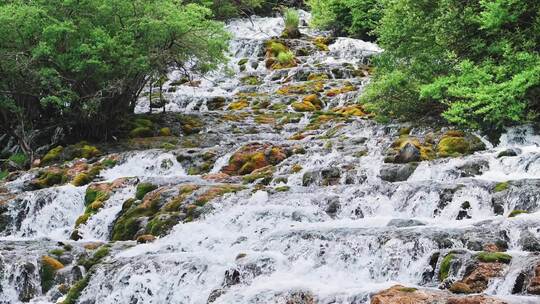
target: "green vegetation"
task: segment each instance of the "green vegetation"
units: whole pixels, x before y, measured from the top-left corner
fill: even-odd
[[[529,212],[525,210],[514,210],[507,216],[509,217],[513,217],[517,216],[521,214],[528,214]]]
[[[381,18],[383,10],[382,9],[384,1],[376,0],[310,0],[307,2],[311,9],[312,17],[311,25],[335,31],[338,36],[347,35],[369,41],[373,41],[375,38],[373,31]]]
[[[384,2],[383,14],[375,30],[380,45],[385,51],[375,60],[376,70],[375,78],[361,99],[368,109],[387,116],[415,120],[424,115],[440,115],[453,124],[492,131],[509,124],[526,122],[537,117],[540,88],[540,54],[537,46],[540,40],[540,2],[528,0],[507,1],[503,0],[490,1],[426,0],[388,0]]]
[[[157,186],[150,183],[141,183],[137,185],[136,192],[136,198],[140,200],[144,198],[144,197],[147,193],[152,191],[158,188]]]
[[[449,252],[443,259],[440,265],[439,274],[439,281],[443,281],[448,277],[450,270],[451,265],[454,258],[454,254],[450,253]]]
[[[298,12],[296,10],[292,9],[287,9],[284,14],[284,19],[285,27],[284,31],[283,36],[289,38],[296,38],[300,37],[299,26],[299,21],[300,21]]]
[[[476,256],[479,261],[489,263],[499,262],[508,264],[511,260],[512,258],[513,257],[508,254],[500,252],[481,252]]]
[[[500,182],[499,184],[498,182],[494,188],[494,191],[497,192],[501,192],[507,190],[509,186],[508,182]]]
[[[28,1],[14,0],[0,2],[0,40],[0,121],[0,131],[17,140],[20,148],[32,161],[39,144],[33,141],[33,130],[49,130],[51,137],[56,127],[61,127],[71,140],[81,138],[104,140],[114,135],[120,119],[133,112],[137,96],[146,83],[160,78],[171,67],[183,68],[186,63],[195,63],[193,71],[207,72],[225,60],[224,52],[227,48],[228,35],[223,28],[223,24],[212,20],[212,11],[200,5],[173,0],[104,0],[82,1],[44,0]],[[44,158],[44,163],[55,160],[55,155],[51,154]],[[252,4],[259,1],[246,1]]]
[[[88,285],[90,277],[90,274],[87,274],[86,276],[75,283],[70,289],[65,299],[62,303],[63,304],[73,304],[77,303],[77,301],[81,294],[84,289]]]
[[[105,257],[110,253],[110,249],[108,245],[103,245],[96,250],[93,255],[90,259],[85,259],[80,261],[79,264],[82,265],[88,270],[93,266],[97,264]]]

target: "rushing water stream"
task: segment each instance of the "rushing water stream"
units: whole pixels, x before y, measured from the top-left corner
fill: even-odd
[[[472,155],[421,162],[411,175],[403,181],[389,182],[381,179],[386,149],[399,134],[400,124],[382,125],[364,118],[333,122],[323,128],[304,132],[305,138],[296,141],[290,138],[310,124],[311,113],[304,114],[278,128],[249,118],[239,122],[218,120],[229,110],[212,108],[211,101],[220,96],[230,103],[239,92],[270,93],[270,104],[285,102],[287,97],[271,95],[285,83],[303,83],[310,72],[330,75],[330,84],[339,87],[346,83],[354,85],[356,90],[327,99],[324,109],[353,105],[369,77],[351,72],[369,62],[369,57],[381,51],[376,45],[348,38],[338,38],[331,43],[327,52],[315,51],[299,58],[300,64],[295,68],[271,71],[266,68],[263,59],[265,41],[281,33],[283,26],[281,18],[254,18],[231,22],[228,27],[234,36],[230,48],[230,64],[219,71],[207,76],[196,86],[184,84],[172,89],[171,83],[183,76],[174,70],[164,87],[168,101],[166,111],[197,115],[207,123],[199,135],[214,138],[211,147],[219,155],[208,172],[219,173],[228,163],[234,151],[250,142],[265,142],[277,145],[302,145],[304,153],[293,154],[276,166],[275,177],[265,189],[248,184],[244,190],[215,198],[210,211],[197,220],[176,225],[170,233],[150,243],[116,242],[103,262],[93,267],[91,276],[79,299],[79,303],[309,303],[290,300],[313,295],[317,303],[369,303],[372,294],[396,284],[437,288],[440,284],[437,278],[442,258],[433,262],[434,253],[441,257],[452,250],[466,259],[489,243],[504,242],[512,258],[503,275],[490,281],[485,293],[516,303],[540,303],[539,297],[520,291],[514,292],[517,278],[540,261],[540,138],[531,127],[510,128],[496,144]],[[5,185],[12,195],[2,207],[6,224],[0,231],[0,304],[28,301],[35,303],[54,303],[63,299],[62,291],[56,287],[43,294],[38,270],[40,257],[62,242],[72,244],[74,255],[84,251],[82,244],[111,240],[111,229],[126,200],[134,195],[136,182],[148,181],[161,185],[177,185],[187,183],[212,184],[197,174],[190,175],[174,153],[189,153],[190,147],[180,151],[150,150],[123,152],[118,165],[100,173],[103,182],[125,177],[136,177],[111,195],[103,207],[78,229],[81,239],[77,242],[69,240],[77,219],[85,210],[84,195],[87,186],[77,187],[69,184],[31,191],[24,189],[24,181],[33,177],[25,175]],[[66,256],[61,276],[69,283],[81,278],[85,272]],[[244,85],[241,80],[244,76],[256,76],[261,80],[258,85]],[[135,112],[149,112],[149,100],[143,96]],[[496,184],[510,181],[510,187],[501,194],[492,190]],[[467,267],[459,264],[450,276],[460,277]],[[498,157],[501,151],[516,150],[515,156]],[[527,210],[527,214],[507,217],[514,210]],[[311,29],[303,28],[305,34],[316,35]],[[425,129],[412,130],[423,136]],[[288,191],[272,191],[280,187]]]

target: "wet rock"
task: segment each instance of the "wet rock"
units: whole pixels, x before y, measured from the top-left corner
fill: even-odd
[[[407,164],[384,164],[381,168],[380,174],[380,178],[385,181],[392,182],[406,181],[414,172],[419,164],[415,163],[409,163]]]
[[[456,296],[444,291],[412,288],[399,285],[396,285],[380,292],[371,297],[371,304],[506,304],[506,302],[492,297],[480,295],[470,296]]]
[[[268,144],[253,143],[244,146],[234,153],[231,157],[228,164],[221,171],[229,175],[244,175],[252,173],[255,170],[271,165],[276,165],[285,159],[290,155],[290,152],[281,147]]]
[[[333,217],[336,215],[340,208],[341,207],[339,198],[338,196],[334,196],[325,200],[326,206],[325,212],[330,216]]]
[[[538,264],[533,270],[533,275],[527,288],[527,291],[531,294],[540,295],[540,264]]]
[[[478,293],[482,292],[487,289],[490,280],[496,277],[500,277],[503,273],[506,268],[505,263],[492,263],[478,262],[468,268],[467,272],[462,280],[454,283],[450,288],[451,291],[457,293]]]
[[[339,184],[341,176],[341,172],[339,168],[335,167],[329,168],[312,170],[305,172],[302,179],[302,185],[305,187],[313,185],[324,186],[336,185]]]
[[[514,210],[520,210],[528,212],[535,212],[540,209],[540,179],[522,179],[520,180],[515,180],[504,183],[500,183],[494,186],[494,193],[492,199],[492,205],[496,214],[503,214],[505,207],[509,201],[515,202]]]
[[[295,291],[297,292],[293,292],[286,296],[286,304],[314,304],[316,303],[315,296],[309,292],[305,291]]]
[[[400,228],[404,227],[423,226],[426,224],[418,220],[410,219],[393,219],[386,225],[389,227],[395,227]]]
[[[522,153],[521,149],[517,148],[511,148],[504,150],[498,153],[497,158],[506,157],[513,157],[518,155]]]
[[[398,154],[396,157],[396,162],[399,163],[404,163],[415,162],[420,161],[420,150],[412,144],[410,143],[406,143],[403,148],[400,149]]]
[[[148,234],[144,234],[146,235],[141,235],[136,239],[137,243],[141,244],[144,243],[150,243],[154,241],[155,241],[156,237],[154,235]]]
[[[489,163],[487,160],[478,158],[480,159],[473,159],[469,160],[464,164],[457,167],[456,168],[459,172],[460,177],[471,177],[482,174],[485,171],[489,169]]]

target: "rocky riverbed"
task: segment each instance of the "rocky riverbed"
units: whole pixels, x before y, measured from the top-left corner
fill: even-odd
[[[232,36],[229,64],[210,75],[195,77],[174,70],[142,94],[134,117],[125,123],[125,136],[110,144],[81,143],[53,149],[30,171],[12,173],[0,187],[0,303],[282,303],[293,304],[328,303],[455,303],[540,303],[540,137],[532,126],[515,127],[493,142],[478,134],[422,121],[411,123],[378,122],[356,102],[371,74],[370,58],[383,51],[375,45],[354,39],[335,37],[302,26],[300,39],[280,38],[284,26],[281,18],[254,18],[228,23]]]

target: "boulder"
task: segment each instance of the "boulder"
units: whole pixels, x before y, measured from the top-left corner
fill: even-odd
[[[416,169],[418,165],[417,163],[410,163],[406,164],[384,164],[381,168],[380,174],[380,178],[385,181],[394,182],[405,181],[412,175]]]
[[[425,289],[421,289],[406,287],[400,285],[396,285],[388,289],[382,291],[376,294],[371,297],[371,304],[507,304],[506,302],[492,297],[482,295],[466,296],[456,296],[444,291]]]

